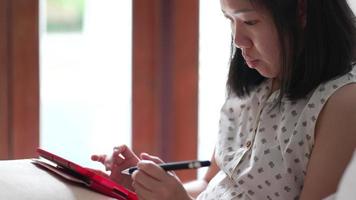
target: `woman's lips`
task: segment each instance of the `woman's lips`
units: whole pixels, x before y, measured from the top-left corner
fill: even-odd
[[[250,68],[254,68],[257,67],[257,66],[259,62],[259,60],[253,57],[249,56],[246,52],[242,52],[242,55],[246,63]]]
[[[259,62],[259,60],[255,59],[246,60],[245,58],[246,63],[249,67],[253,68],[257,67],[257,66]]]

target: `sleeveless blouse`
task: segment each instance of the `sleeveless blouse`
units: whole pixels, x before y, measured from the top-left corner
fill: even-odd
[[[315,125],[321,111],[330,96],[341,87],[351,83],[356,83],[356,66],[351,72],[320,85],[305,98],[295,101],[282,99],[281,106],[274,106],[279,93],[278,89],[269,96],[272,84],[272,80],[267,80],[262,83],[245,99],[231,97],[227,99],[221,110],[220,127],[214,157],[220,169],[218,173],[209,183],[206,189],[198,196],[198,200],[238,199],[251,200],[297,200],[302,190],[307,167],[314,143]]]

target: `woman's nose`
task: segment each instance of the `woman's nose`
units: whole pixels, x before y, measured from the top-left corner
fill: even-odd
[[[237,48],[243,49],[244,48],[251,48],[252,46],[252,41],[250,37],[252,37],[240,26],[235,24],[233,32],[234,44]]]

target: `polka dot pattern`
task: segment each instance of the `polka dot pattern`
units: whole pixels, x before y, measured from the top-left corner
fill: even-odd
[[[198,196],[198,200],[234,199],[255,200],[291,200],[298,199],[302,188],[314,142],[314,134],[316,122],[319,114],[329,97],[337,90],[344,85],[356,82],[356,68],[350,73],[320,85],[305,98],[297,101],[291,101],[283,99],[280,107],[274,105],[280,91],[275,91],[269,96],[271,88],[271,80],[265,80],[248,98],[242,99],[233,96],[227,99],[221,111],[220,127],[215,152],[215,159],[221,170],[209,183],[207,189]]]

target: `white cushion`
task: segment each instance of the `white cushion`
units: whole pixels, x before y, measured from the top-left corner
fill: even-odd
[[[81,199],[90,200],[114,200],[114,199],[90,190],[81,186],[72,183],[61,178],[34,165],[31,160],[27,159],[23,160],[12,160],[0,161],[0,199],[13,200],[21,199],[32,200],[77,200]]]
[[[348,165],[339,184],[337,192],[335,196],[335,199],[338,200],[347,200],[356,199],[356,151],[355,151],[352,159]]]

